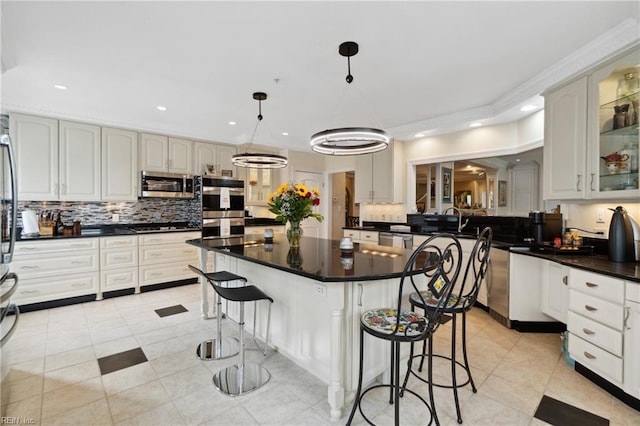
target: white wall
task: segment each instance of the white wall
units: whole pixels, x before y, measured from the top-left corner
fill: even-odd
[[[594,231],[597,229],[603,229],[606,234],[599,236],[580,232],[580,235],[595,238],[608,238],[608,231],[613,211],[608,208],[614,208],[621,204],[637,221],[640,220],[640,203],[618,203],[613,201],[605,203],[560,203],[561,211],[566,222],[566,227],[576,227],[585,229],[589,231]],[[596,219],[599,208],[604,210],[604,223],[597,223]]]

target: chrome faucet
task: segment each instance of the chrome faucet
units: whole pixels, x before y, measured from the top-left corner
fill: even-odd
[[[462,232],[462,231],[469,221],[467,218],[463,225],[462,220],[462,212],[459,208],[452,206],[447,208],[442,212],[442,215],[446,215],[446,213],[450,210],[457,211],[458,215],[458,233]]]

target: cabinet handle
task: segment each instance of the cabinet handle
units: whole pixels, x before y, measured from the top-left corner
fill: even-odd
[[[22,268],[20,269],[37,269],[40,267],[36,265],[24,265],[20,267]]]
[[[71,244],[70,247],[77,248],[87,248],[91,246],[88,244]]]
[[[584,328],[583,327],[583,332],[588,335],[593,335],[596,333],[588,329]]]
[[[129,259],[125,256],[117,256],[112,259],[116,260],[127,260]]]
[[[594,312],[592,311],[597,311],[597,308],[593,307],[589,305],[585,305],[585,309],[588,311]]]
[[[126,245],[129,243],[125,241],[117,241],[112,243],[114,244],[112,245]]]
[[[89,264],[85,261],[71,261],[71,264],[74,265],[86,265]]]
[[[359,282],[358,287],[358,306],[362,307],[363,288],[363,284]]]
[[[596,356],[593,355],[588,352],[584,351],[584,353],[585,357],[591,360],[596,359]]]
[[[28,294],[32,294],[39,293],[39,291],[37,290],[22,290],[21,293]]]
[[[562,279],[562,283],[565,285],[569,284],[568,283],[568,276],[565,275]]]
[[[162,256],[162,253],[150,253],[150,257],[155,257]]]
[[[193,252],[190,250],[183,250],[183,253],[186,254],[190,254]]]
[[[82,283],[74,283],[76,284],[72,284],[72,287],[76,288],[80,287],[84,287],[86,285]]]
[[[155,277],[156,276],[162,276],[162,273],[156,272],[155,273],[151,273],[150,275]]]
[[[31,251],[38,250],[38,247],[20,247],[20,250],[23,251]]]
[[[116,282],[122,282],[126,280],[126,277],[117,277],[119,278],[114,278],[113,281]]]
[[[61,187],[61,192],[62,194],[66,194],[66,184],[62,184]]]
[[[591,191],[595,191],[595,189],[593,185],[595,176],[595,173],[591,173],[591,178],[590,187]]]
[[[576,188],[579,193],[581,190],[580,186],[581,178],[581,174],[579,174],[577,175],[577,179]]]
[[[623,325],[623,328],[629,330],[632,328],[628,326],[628,318],[629,320],[631,308],[629,307],[625,307],[625,316]]]
[[[596,287],[599,285],[594,283],[588,282],[587,282],[585,283],[587,287],[592,288]]]

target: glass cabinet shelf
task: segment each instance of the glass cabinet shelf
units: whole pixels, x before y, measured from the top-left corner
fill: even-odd
[[[600,135],[605,135],[618,136],[616,135],[625,136],[638,135],[640,132],[640,125],[636,124],[612,130],[608,130],[600,133]]]
[[[635,100],[638,100],[639,96],[639,92],[637,89],[636,91],[629,93],[614,100],[600,105],[600,109],[609,109],[613,110],[614,107],[617,106],[630,103]]]

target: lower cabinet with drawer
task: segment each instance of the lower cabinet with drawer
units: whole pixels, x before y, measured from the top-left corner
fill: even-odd
[[[625,358],[623,350],[625,343],[625,316],[624,301],[625,284],[623,280],[570,267],[569,274],[569,311],[567,321],[567,327],[570,333],[569,342],[569,350],[570,356],[586,368],[607,380],[618,388],[623,388],[624,378],[623,373],[626,368],[631,368],[631,364],[636,361]]]
[[[356,243],[363,243],[378,244],[379,231],[356,230],[350,229],[343,229],[343,237],[349,237]]]
[[[138,258],[139,264],[139,273],[138,278],[140,287],[144,286],[185,279],[196,278],[195,274],[189,269],[188,264],[198,265],[198,249],[194,246],[186,244],[185,240],[200,238],[200,232],[175,232],[143,235],[139,236]]]
[[[113,236],[100,238],[100,291],[98,295],[98,299],[102,298],[104,292],[134,288],[136,293],[139,293],[138,268],[138,238],[135,234],[130,236]]]
[[[97,239],[85,238],[85,239],[37,241],[21,241],[16,244],[14,259],[11,265],[11,270],[17,273],[20,278],[20,284],[12,299],[20,305],[51,301],[73,297],[99,294],[99,245]]]

